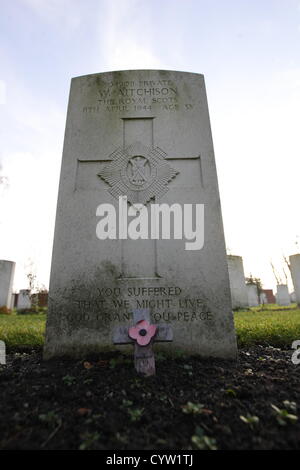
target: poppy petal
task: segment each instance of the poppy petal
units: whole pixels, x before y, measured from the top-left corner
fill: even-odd
[[[133,339],[137,339],[139,335],[140,328],[135,326],[130,328],[129,327],[128,333],[129,337]]]
[[[141,321],[137,322],[136,327],[140,329],[144,329],[148,330],[149,326],[150,326],[148,322],[149,321],[143,320],[139,320]]]
[[[155,325],[149,325],[148,334],[149,334],[151,338],[155,335],[157,328],[157,326]]]
[[[139,336],[137,339],[137,343],[141,346],[145,346],[150,343],[151,338],[149,334],[147,332],[147,335],[143,336]]]

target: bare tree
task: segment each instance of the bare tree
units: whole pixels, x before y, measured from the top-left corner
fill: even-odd
[[[35,288],[36,275],[31,272],[30,271],[27,275],[27,279],[28,279],[30,293],[34,293],[33,292]]]
[[[288,259],[284,254],[283,257],[284,261],[290,272],[291,272],[291,269],[290,264]]]
[[[36,278],[34,262],[33,260],[29,258],[27,265],[25,266],[26,272],[26,276],[28,281],[28,285],[29,295],[31,302],[32,302],[35,290],[36,290]]]
[[[288,285],[288,277],[286,272],[284,268],[283,267],[283,271],[286,281],[286,285]]]
[[[276,271],[274,266],[272,262],[272,261],[270,262],[272,269],[273,273],[276,280],[277,284],[278,285],[282,284],[282,281],[280,277]]]
[[[247,285],[255,285],[256,287],[258,298],[259,300],[261,295],[262,294],[263,288],[262,282],[260,278],[254,278],[250,272],[250,276],[245,278],[245,281]]]

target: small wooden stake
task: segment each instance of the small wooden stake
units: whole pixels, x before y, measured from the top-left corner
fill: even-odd
[[[153,345],[152,341],[146,346],[141,346],[135,343],[134,348],[134,360],[135,368],[137,372],[147,376],[155,375],[156,372],[155,367],[155,359],[153,349]]]

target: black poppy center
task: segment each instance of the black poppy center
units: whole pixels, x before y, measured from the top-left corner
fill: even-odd
[[[141,336],[145,336],[147,333],[148,332],[144,329],[141,329],[139,332],[139,333]]]

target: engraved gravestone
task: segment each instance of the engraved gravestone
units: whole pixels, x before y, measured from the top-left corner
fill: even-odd
[[[124,325],[133,325],[133,312],[137,309],[150,309],[152,324],[171,324],[174,340],[166,347],[206,356],[233,358],[236,356],[236,341],[233,322],[227,264],[217,178],[203,75],[181,72],[154,70],[134,70],[95,74],[72,79],[60,180],[52,263],[44,358],[66,354],[77,356],[114,347],[112,339],[114,328]]]
[[[15,262],[4,260],[0,260],[0,307],[12,308],[11,307],[12,291],[13,283],[15,268]]]
[[[17,299],[17,303],[16,308],[21,310],[22,309],[30,309],[32,305],[31,297],[29,289],[21,289],[19,292]]]
[[[283,284],[278,284],[280,285],[277,285],[276,299],[276,303],[281,306],[289,306],[291,302],[290,297],[289,291],[288,290],[288,286]]]
[[[296,255],[291,255],[289,258],[291,275],[293,283],[294,289],[294,297],[293,302],[297,302],[300,307],[300,254],[294,254]]]
[[[227,258],[228,264],[229,278],[231,294],[232,304],[232,309],[243,308],[248,307],[248,295],[247,290],[244,273],[243,260],[241,256],[228,255]]]

